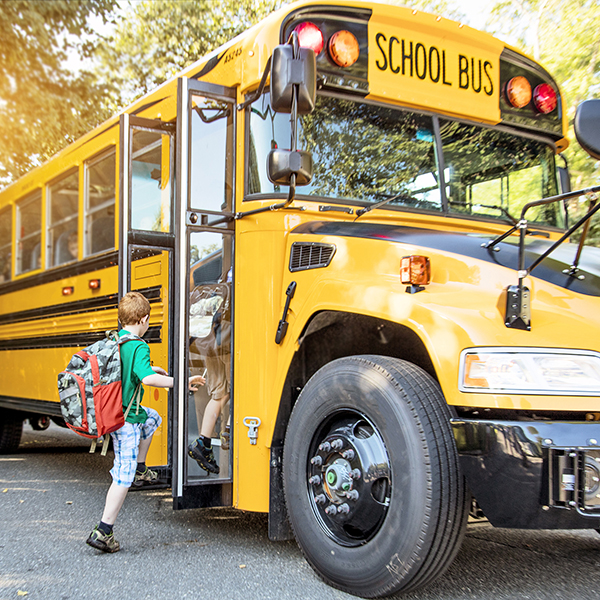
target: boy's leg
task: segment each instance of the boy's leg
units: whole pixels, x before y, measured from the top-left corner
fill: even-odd
[[[138,424],[126,423],[121,429],[111,434],[115,456],[113,467],[110,472],[113,480],[106,497],[105,506],[100,524],[93,530],[87,540],[88,545],[106,552],[117,552],[120,548],[119,543],[115,540],[111,529],[116,520],[135,475],[141,429]]]
[[[104,511],[102,517],[102,522],[113,526],[114,524],[129,490],[129,486],[122,486],[117,484],[113,481],[107,493]]]
[[[151,408],[143,407],[147,414],[147,418],[145,423],[141,425],[140,439],[137,460],[137,466],[134,481],[132,485],[137,488],[149,484],[156,484],[158,479],[157,473],[148,468],[145,463],[147,455],[149,449],[155,432],[159,426],[162,420],[158,412]]]
[[[200,435],[206,438],[211,438],[218,418],[229,399],[229,394],[226,395],[218,399],[211,399],[206,406],[201,426]]]

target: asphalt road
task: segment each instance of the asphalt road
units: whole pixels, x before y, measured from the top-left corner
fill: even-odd
[[[115,530],[123,550],[111,555],[99,553],[83,543],[100,516],[110,479],[111,458],[89,454],[86,441],[53,425],[45,432],[33,432],[27,425],[19,454],[0,456],[0,600],[25,599],[30,600],[145,599],[182,598],[230,600],[278,599],[336,600],[354,597],[326,586],[311,570],[294,542],[269,542],[266,515],[223,509],[173,511],[170,490],[140,491],[129,493]],[[593,531],[574,532],[498,530],[484,523],[470,523],[461,552],[445,576],[425,589],[400,597],[410,600],[600,599],[600,535]]]

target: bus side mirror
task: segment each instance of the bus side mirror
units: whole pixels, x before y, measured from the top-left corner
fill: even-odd
[[[271,66],[270,83],[271,107],[274,112],[291,113],[293,109],[294,87],[297,91],[296,115],[309,114],[314,109],[316,94],[316,58],[313,50],[305,48],[297,48],[297,58],[294,58],[294,49],[291,44],[278,45],[273,52]]]
[[[578,141],[582,148],[594,159],[600,160],[600,99],[593,99],[582,102],[577,109],[574,124],[575,134]]]
[[[293,151],[289,150],[275,149],[270,152],[267,159],[267,171],[269,179],[273,184],[290,186],[292,182],[292,175],[296,176],[295,184],[301,186],[309,184],[312,178],[313,170],[313,165],[312,156],[310,152],[299,150]]]

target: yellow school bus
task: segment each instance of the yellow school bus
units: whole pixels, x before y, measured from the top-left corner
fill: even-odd
[[[147,389],[144,401],[164,417],[148,459],[171,484],[175,508],[226,506],[268,513],[271,540],[296,538],[310,564],[328,584],[367,598],[416,589],[441,575],[457,553],[471,508],[499,527],[600,529],[600,254],[583,242],[600,187],[572,193],[557,154],[567,147],[565,106],[557,84],[540,64],[489,35],[440,17],[375,1],[303,1],[287,6],[174,77],[0,193],[0,357],[4,375],[0,388],[0,450],[16,452],[24,420],[43,428],[51,418],[60,423],[56,377],[73,353],[115,328],[117,299],[128,290],[140,290],[152,303],[148,340],[153,363],[167,368],[177,381],[173,391]],[[216,398],[224,405],[211,434],[219,473],[207,473],[187,453],[205,422],[207,403]],[[581,145],[598,160],[599,107],[590,101],[578,111],[576,129]],[[565,200],[588,194],[589,211],[575,223]],[[185,387],[188,375],[206,373],[207,386],[192,394]],[[579,231],[581,243],[568,242]]]

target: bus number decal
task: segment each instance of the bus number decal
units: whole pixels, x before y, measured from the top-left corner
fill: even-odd
[[[388,70],[395,74],[400,74],[424,80],[428,78],[431,82],[454,87],[455,83],[450,79],[446,51],[433,46],[428,47],[424,44],[397,38],[393,36],[388,40],[382,32],[375,35],[376,44],[382,56],[376,60],[376,65],[381,72]],[[458,76],[457,86],[461,89],[471,89],[476,93],[482,92],[488,96],[494,95],[494,87],[492,75],[493,64],[489,61],[466,56],[460,53],[457,58]]]

